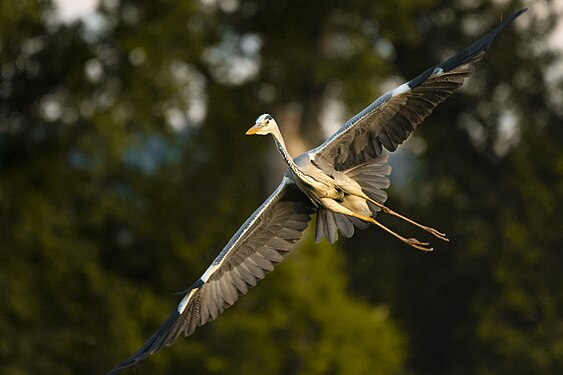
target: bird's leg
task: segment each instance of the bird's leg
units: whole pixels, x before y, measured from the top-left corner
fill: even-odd
[[[406,238],[398,234],[377,221],[371,217],[366,216],[358,214],[351,212],[349,215],[357,218],[361,220],[369,222],[376,225],[397,238],[408,245],[420,250],[427,252],[434,250],[432,247],[428,247],[429,243],[420,241],[415,238]]]
[[[442,233],[435,229],[418,223],[413,220],[402,215],[392,210],[386,206],[368,197],[367,198],[370,202],[381,208],[383,212],[395,216],[412,224],[422,229],[440,239],[444,241],[449,242],[449,240],[444,233]]]

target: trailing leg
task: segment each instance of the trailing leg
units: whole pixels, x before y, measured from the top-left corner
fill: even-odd
[[[429,243],[420,241],[415,238],[406,238],[398,234],[384,225],[380,223],[371,217],[365,216],[358,214],[352,213],[351,217],[352,216],[357,218],[371,223],[376,225],[390,234],[394,236],[406,244],[415,248],[426,252],[433,251],[433,247],[428,247]]]
[[[349,216],[354,217],[361,220],[365,222],[371,223],[379,227],[408,245],[422,251],[428,252],[433,250],[434,248],[428,247],[428,243],[419,241],[415,238],[406,238],[398,234],[377,221],[372,217],[357,213],[335,201],[335,200],[328,198],[322,199],[322,203],[325,208],[334,212]],[[363,201],[366,206],[362,211],[369,212],[369,209],[365,203],[365,201]]]
[[[381,208],[383,212],[397,217],[410,223],[422,229],[440,239],[444,241],[449,242],[449,240],[444,233],[442,233],[435,229],[418,223],[413,220],[398,213],[392,210],[386,206],[366,196],[367,200],[372,203]]]

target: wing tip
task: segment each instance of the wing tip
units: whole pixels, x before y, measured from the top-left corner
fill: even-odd
[[[142,347],[127,358],[118,364],[107,373],[107,375],[115,375],[127,368],[136,365],[147,358],[152,354],[157,351],[163,346],[168,344],[167,340],[168,340],[173,327],[180,316],[180,313],[175,309],[162,326],[144,343]]]
[[[442,68],[445,72],[450,71],[461,65],[472,62],[476,59],[478,60],[482,53],[490,47],[497,36],[503,29],[515,20],[515,19],[528,10],[528,8],[522,8],[512,13],[508,18],[507,18],[485,35],[469,46],[445,61],[438,65],[438,68]]]

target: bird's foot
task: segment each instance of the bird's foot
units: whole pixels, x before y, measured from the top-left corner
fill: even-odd
[[[429,243],[427,242],[422,242],[418,240],[415,238],[410,238],[406,239],[405,237],[404,242],[407,244],[412,247],[422,251],[427,252],[433,251],[433,247],[429,247]]]
[[[421,229],[422,229],[431,234],[437,238],[444,241],[449,242],[449,240],[446,235],[447,234],[442,233],[435,229],[430,227],[424,226],[422,224]]]

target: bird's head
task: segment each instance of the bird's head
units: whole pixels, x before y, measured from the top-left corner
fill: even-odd
[[[263,114],[257,118],[255,124],[244,134],[249,135],[266,135],[271,133],[277,128],[277,124],[270,114]]]

